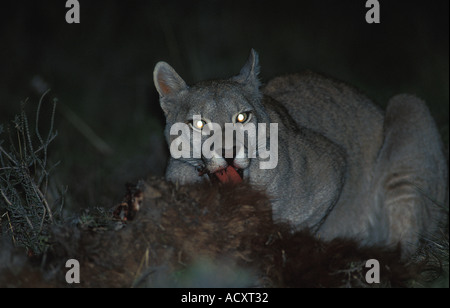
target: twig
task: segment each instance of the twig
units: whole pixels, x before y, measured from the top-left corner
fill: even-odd
[[[34,182],[32,180],[31,182],[35,191],[39,196],[41,200],[44,204],[48,211],[49,218],[51,222],[53,222],[53,218],[51,210],[47,202],[45,197],[43,195],[41,191],[36,186]]]
[[[14,232],[8,212],[6,212],[0,217],[2,217],[6,216],[8,221],[9,227],[11,231],[12,241],[13,239],[14,246],[16,246],[16,241],[14,236]],[[2,193],[3,195],[3,192]]]
[[[147,248],[143,256],[142,256],[140,264],[137,270],[133,281],[133,286],[134,284],[134,282],[136,282],[140,275],[143,269],[143,268],[147,268],[149,263],[149,248]]]
[[[89,127],[87,123],[66,106],[61,104],[61,108],[60,109],[64,117],[71,122],[78,131],[101,153],[105,155],[110,155],[114,152],[112,148],[102,139]]]

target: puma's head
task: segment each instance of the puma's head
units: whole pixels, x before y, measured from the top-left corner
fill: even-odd
[[[254,151],[247,141],[243,143],[236,137],[232,137],[233,143],[225,143],[225,126],[237,128],[248,129],[253,126],[257,129],[257,122],[267,122],[267,117],[260,102],[262,95],[259,89],[260,83],[258,79],[259,67],[257,53],[252,49],[248,60],[238,75],[225,80],[219,80],[203,81],[189,87],[185,82],[170,65],[165,62],[157,63],[154,70],[154,82],[160,97],[160,105],[166,117],[166,138],[169,144],[173,149],[190,151],[188,157],[183,156],[179,158],[196,167],[199,172],[219,176],[221,172],[233,169],[237,171],[241,178],[245,174],[244,170],[249,166],[249,150]],[[205,155],[204,151],[199,155],[194,152],[196,133],[205,149],[211,149],[211,155]],[[175,130],[177,126],[183,132],[179,137],[179,132]],[[178,123],[183,125],[173,126]],[[172,128],[173,134],[169,133]],[[210,137],[214,135],[214,140]]]

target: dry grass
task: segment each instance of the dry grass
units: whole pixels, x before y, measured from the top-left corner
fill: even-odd
[[[53,127],[56,104],[54,101],[48,132],[46,136],[41,135],[39,122],[41,105],[45,97],[44,93],[37,107],[34,130],[32,131],[25,109],[25,104],[22,104],[21,112],[6,130],[8,141],[0,139],[0,221],[1,225],[0,234],[5,234],[11,238],[16,246],[25,247],[30,255],[43,253],[46,249],[46,244],[49,234],[49,228],[58,218],[64,202],[61,194],[54,191],[50,184],[50,175],[52,170],[56,165],[51,165],[47,158],[49,145],[57,135]],[[0,137],[5,136],[0,125]]]

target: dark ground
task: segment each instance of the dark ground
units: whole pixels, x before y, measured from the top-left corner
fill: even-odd
[[[127,195],[115,213],[120,217],[127,217],[127,221],[114,220],[100,212],[82,215],[76,226],[67,224],[52,229],[52,245],[44,254],[27,260],[23,251],[14,248],[0,237],[0,287],[94,287],[125,288],[134,287],[235,288],[250,287],[254,288],[291,287],[315,288],[420,287],[448,287],[448,278],[441,269],[443,258],[439,256],[438,246],[426,246],[409,261],[400,259],[400,250],[376,246],[362,247],[350,239],[338,238],[328,242],[321,239],[306,230],[293,233],[291,228],[286,224],[274,222],[269,198],[262,192],[255,190],[246,183],[237,186],[217,185],[206,185],[179,186],[163,181],[159,178],[154,178],[135,187],[129,187]],[[65,266],[66,261],[73,258],[80,262],[80,284],[68,284],[65,278],[68,270]],[[377,259],[380,265],[380,282],[371,284],[366,281],[367,270],[366,261],[370,259]],[[177,294],[172,292],[167,299],[158,291],[154,298],[177,301]],[[449,243],[446,237],[442,243]],[[279,303],[281,299],[270,300]]]
[[[28,99],[27,109],[33,119],[39,97],[47,88],[51,88],[41,122],[43,131],[48,122],[44,120],[54,96],[59,101],[55,124],[59,134],[49,152],[52,161],[62,161],[54,172],[54,185],[67,188],[67,206],[111,206],[123,197],[125,182],[163,173],[167,151],[161,136],[163,121],[152,79],[153,67],[157,61],[164,60],[170,63],[189,84],[206,78],[225,77],[236,74],[247,59],[250,48],[255,48],[260,54],[262,80],[266,81],[276,75],[310,69],[322,72],[357,86],[377,103],[384,106],[390,97],[401,92],[413,93],[427,101],[448,149],[449,95],[449,2],[445,0],[423,1],[381,1],[381,24],[366,24],[365,19],[365,1],[210,1],[81,1],[81,24],[65,23],[65,1],[42,0],[38,1],[9,1],[0,3],[0,123],[8,123],[20,109],[20,102]],[[83,131],[83,125],[87,125],[89,132]],[[93,132],[99,138],[92,141]]]

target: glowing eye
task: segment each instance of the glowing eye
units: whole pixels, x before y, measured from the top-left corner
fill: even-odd
[[[248,114],[246,113],[239,113],[236,118],[236,121],[240,123],[242,123],[246,121],[248,117]]]
[[[193,128],[197,130],[201,130],[205,127],[206,123],[206,121],[202,120],[195,119],[188,122],[187,123]]]
[[[205,123],[203,122],[205,121],[200,120],[196,122],[195,123],[195,127],[199,129],[202,129]]]

